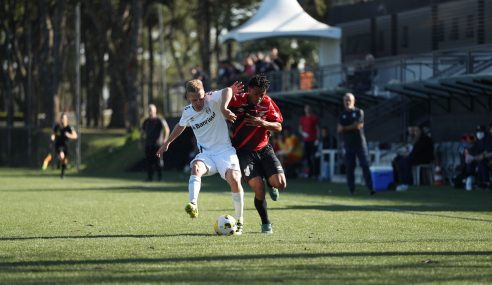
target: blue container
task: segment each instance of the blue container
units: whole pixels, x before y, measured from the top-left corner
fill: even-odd
[[[390,184],[393,183],[393,171],[392,167],[388,166],[375,166],[370,168],[372,181],[373,191],[378,192],[387,191]]]

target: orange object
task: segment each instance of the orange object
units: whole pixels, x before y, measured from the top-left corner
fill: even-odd
[[[52,160],[52,155],[50,154],[48,154],[45,158],[43,162],[42,169],[42,170],[46,170],[49,164]]]
[[[310,71],[304,71],[306,72],[301,72],[299,76],[300,76],[300,89],[303,90],[311,90],[313,86],[313,80],[314,76],[312,72]]]
[[[434,185],[436,186],[440,186],[444,185],[444,182],[443,177],[441,172],[441,168],[438,161],[437,163],[436,161],[436,165],[434,171]]]

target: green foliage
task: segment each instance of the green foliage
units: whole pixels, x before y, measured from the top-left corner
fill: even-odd
[[[82,146],[82,153],[83,173],[87,174],[108,175],[124,175],[140,161],[143,159],[143,150],[140,143],[140,134],[138,130],[132,130],[125,134],[117,131],[110,133],[106,133],[99,131],[87,131],[83,133]]]
[[[253,193],[248,189],[245,196],[245,230],[242,236],[223,237],[213,235],[213,223],[220,214],[233,214],[231,197],[225,182],[216,176],[204,179],[200,199],[200,217],[192,221],[183,209],[187,201],[187,177],[181,174],[165,172],[165,182],[145,184],[136,179],[139,175],[129,174],[120,179],[76,176],[72,174],[62,181],[55,173],[23,170],[0,169],[0,284],[138,284],[142,283],[217,284],[228,282],[239,284],[488,284],[492,278],[492,225],[491,192],[466,192],[448,188],[414,187],[407,192],[379,193],[372,197],[361,191],[354,196],[347,196],[345,185],[303,180],[291,180],[280,201],[268,203],[274,228],[274,235],[260,235],[260,221],[252,203]]]

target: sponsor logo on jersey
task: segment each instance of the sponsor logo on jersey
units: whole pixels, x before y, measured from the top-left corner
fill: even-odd
[[[196,130],[206,125],[214,120],[216,116],[216,113],[214,112],[212,112],[212,115],[203,121],[202,122],[191,125],[192,129]]]

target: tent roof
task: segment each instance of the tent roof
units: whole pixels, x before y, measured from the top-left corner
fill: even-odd
[[[221,37],[221,41],[235,40],[240,42],[263,38],[285,36],[318,37],[334,39],[339,39],[341,36],[341,29],[329,26],[316,20],[306,13],[296,0],[264,0],[256,14],[245,23],[238,28],[233,30]]]

